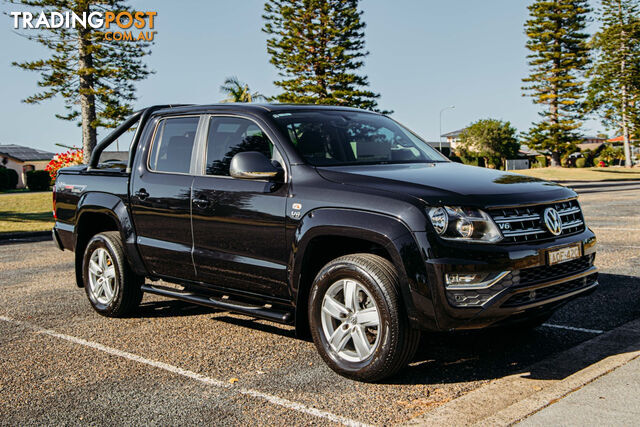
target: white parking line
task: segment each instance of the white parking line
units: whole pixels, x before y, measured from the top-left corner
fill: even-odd
[[[581,328],[568,326],[545,323],[540,326],[561,329],[590,333],[597,334],[601,334],[605,332],[602,330],[598,330]]]
[[[107,353],[111,355],[120,357],[144,364],[176,374],[184,376],[211,386],[227,389],[231,392],[235,392],[245,395],[265,400],[273,404],[289,409],[327,420],[334,423],[344,424],[348,426],[367,426],[357,421],[282,398],[256,390],[244,388],[239,388],[223,381],[211,378],[198,373],[165,363],[148,359],[141,356],[123,351],[94,342],[42,328],[36,325],[27,322],[15,320],[4,316],[0,316],[0,320],[16,325],[24,326],[34,330],[39,333],[47,335]]]

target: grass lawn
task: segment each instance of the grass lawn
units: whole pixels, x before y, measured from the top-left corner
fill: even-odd
[[[0,234],[10,232],[35,231],[41,231],[50,229],[53,225],[52,208],[52,194],[49,190],[48,192],[36,192],[4,193],[0,195]]]
[[[524,170],[510,171],[512,172],[553,181],[601,181],[624,180],[640,180],[640,167],[631,168],[617,167],[595,168],[554,168],[548,167],[546,168],[539,168]]]

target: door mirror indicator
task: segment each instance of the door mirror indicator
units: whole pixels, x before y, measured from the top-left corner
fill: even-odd
[[[232,159],[230,165],[230,175],[235,178],[244,179],[274,179],[282,174],[282,169],[276,166],[262,153],[255,151],[249,151],[236,154]]]

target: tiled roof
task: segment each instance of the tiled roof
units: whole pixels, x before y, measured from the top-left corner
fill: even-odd
[[[50,160],[54,157],[54,153],[28,147],[12,144],[5,145],[0,145],[0,156],[7,156],[15,159],[21,161],[29,161]]]

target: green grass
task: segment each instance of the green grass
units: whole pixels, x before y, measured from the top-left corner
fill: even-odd
[[[35,193],[27,192],[11,193],[0,194],[0,234],[27,231],[41,231],[50,229],[53,225],[52,208],[52,192],[39,192]]]
[[[553,181],[601,181],[624,180],[640,180],[640,168],[609,167],[603,168],[554,168],[548,167],[546,168],[539,168],[524,170],[517,170],[512,172]]]

